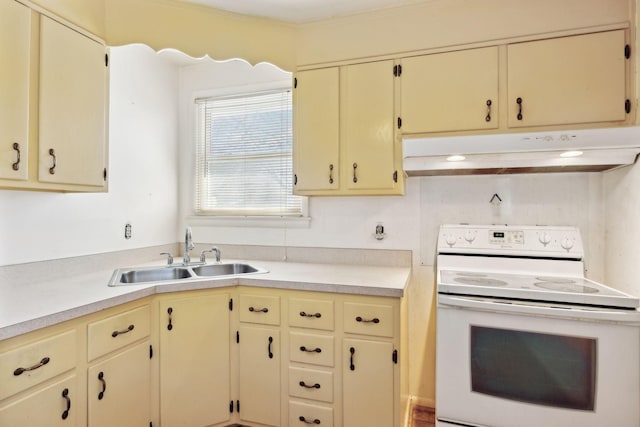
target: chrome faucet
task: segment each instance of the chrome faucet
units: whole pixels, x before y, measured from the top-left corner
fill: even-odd
[[[220,263],[221,256],[221,252],[219,248],[214,246],[211,249],[202,251],[200,257],[200,262],[205,264],[206,260],[206,253],[214,253],[215,255],[216,262]]]
[[[189,252],[194,249],[195,246],[192,240],[191,227],[187,227],[186,229],[185,240],[185,244],[183,258],[183,265],[186,265],[185,266],[190,264],[190,259]]]

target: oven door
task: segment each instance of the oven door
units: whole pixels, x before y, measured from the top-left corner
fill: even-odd
[[[591,427],[613,426],[626,427],[640,427],[640,328],[637,323],[637,313],[614,310],[588,310],[556,308],[518,303],[514,304],[459,296],[439,295],[437,313],[436,412],[439,427],[451,425],[506,427],[572,426]]]

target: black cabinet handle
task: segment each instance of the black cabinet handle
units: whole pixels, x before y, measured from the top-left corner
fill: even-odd
[[[316,383],[312,385],[307,385],[304,381],[300,381],[299,384],[302,387],[309,389],[320,389],[321,387],[321,385],[317,383]]]
[[[302,422],[308,424],[314,424],[318,425],[322,422],[318,419],[315,419],[311,421],[308,421],[304,416],[300,416],[299,419]]]
[[[353,371],[355,370],[354,359],[355,349],[354,347],[350,347],[350,370]]]
[[[522,111],[522,107],[523,101],[521,97],[518,97],[516,100],[517,105],[518,103],[518,111],[517,118],[518,120],[522,120],[523,118]]]
[[[104,374],[103,372],[99,372],[98,376],[98,380],[102,383],[102,390],[98,395],[98,400],[102,400],[106,391],[106,382],[104,378]]]
[[[334,183],[333,174],[334,165],[332,164],[330,164],[329,167],[329,183],[332,184]]]
[[[12,164],[12,168],[14,171],[18,171],[19,169],[19,165],[21,161],[21,156],[20,147],[18,143],[13,143],[12,147],[17,153],[17,158],[16,162]]]
[[[168,324],[167,328],[170,332],[173,328],[172,321],[172,315],[173,311],[172,307],[170,307],[167,309],[168,317]]]
[[[66,387],[62,392],[62,398],[65,399],[66,403],[66,410],[62,413],[61,417],[64,421],[68,417],[71,406],[71,401],[68,395],[69,393],[68,387],[67,389]]]
[[[49,363],[50,362],[50,358],[48,357],[44,357],[40,362],[30,367],[26,368],[19,367],[13,371],[14,376],[18,376],[22,374],[24,372],[35,370]]]
[[[268,339],[268,356],[271,360],[273,357],[273,355],[271,347],[273,342],[273,338],[270,336]]]
[[[263,308],[257,309],[252,306],[247,309],[251,312],[260,313],[268,313],[268,308]]]
[[[127,333],[133,330],[135,326],[133,325],[135,324],[130,324],[126,330],[118,331],[113,331],[111,335],[115,338],[116,337],[119,335]]]
[[[311,318],[316,317],[314,318],[319,318],[321,317],[321,313],[307,313],[303,311],[301,311],[300,314],[301,317],[306,317]]]
[[[358,166],[357,163],[354,162],[353,165],[353,182],[356,183],[358,182],[357,174],[356,171]]]
[[[490,122],[491,120],[491,109],[492,103],[491,99],[489,99],[486,101],[487,109],[487,113],[485,118],[486,122]]]
[[[52,147],[48,152],[49,154],[52,158],[53,163],[51,168],[49,168],[49,173],[53,175],[54,173],[55,175],[55,170],[57,163],[56,155],[54,150]]]
[[[300,351],[306,352],[310,352],[321,353],[321,348],[319,348],[309,349],[304,346],[301,346],[300,349]]]
[[[372,323],[377,324],[380,322],[379,318],[367,319],[362,318],[361,316],[357,316],[355,320],[358,322],[367,323]]]

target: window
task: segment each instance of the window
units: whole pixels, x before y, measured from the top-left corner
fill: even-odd
[[[292,162],[292,110],[291,91],[287,89],[228,97],[216,97],[196,100],[197,121],[196,180],[196,192],[195,209],[197,214],[236,216],[302,216],[302,198],[293,195]]]

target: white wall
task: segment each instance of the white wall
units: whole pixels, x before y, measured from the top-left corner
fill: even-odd
[[[177,69],[174,64],[166,63],[148,48],[137,46],[115,48],[111,50],[110,115],[109,192],[105,194],[83,194],[32,192],[0,190],[0,265],[4,265],[76,256],[157,245],[175,242],[175,232],[177,221]],[[132,224],[133,238],[124,240],[124,226],[128,221]]]

